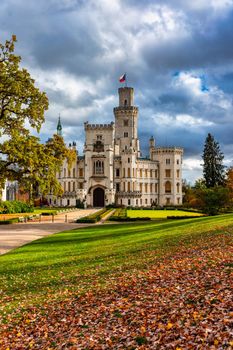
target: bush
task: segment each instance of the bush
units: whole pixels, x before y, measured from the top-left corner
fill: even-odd
[[[101,217],[101,215],[105,213],[108,210],[105,208],[103,209],[102,209],[93,214],[90,215],[86,217],[82,218],[76,220],[77,223],[95,223],[99,221],[100,221]]]
[[[12,219],[4,220],[0,220],[0,225],[11,224],[20,222],[19,221],[19,219],[17,218],[10,218]]]
[[[203,216],[187,216],[189,215],[185,216],[186,215],[182,216],[167,216],[167,219],[174,219],[172,220],[176,219],[174,220],[184,219],[188,219],[199,218]]]
[[[29,205],[29,204],[19,201],[5,201],[0,203],[2,204],[0,205],[2,210],[0,211],[4,214],[8,214],[21,213],[32,212],[34,211],[34,207]]]
[[[76,208],[78,208],[83,209],[84,207],[84,202],[79,199],[77,199],[76,202]]]

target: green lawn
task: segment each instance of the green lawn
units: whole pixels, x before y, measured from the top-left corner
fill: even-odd
[[[53,235],[33,242],[0,257],[0,314],[4,315],[5,312],[18,310],[19,306],[26,307],[33,303],[38,303],[46,299],[51,300],[63,298],[67,290],[71,293],[80,293],[97,286],[102,288],[106,283],[111,283],[111,277],[117,275],[146,267],[157,258],[171,253],[182,245],[189,245],[198,240],[212,235],[220,230],[233,227],[233,213],[216,217],[207,217],[177,221],[138,223],[93,226]]]
[[[168,217],[166,216],[201,216],[204,214],[193,212],[184,211],[178,210],[127,210],[127,216],[132,218],[141,217],[149,217],[153,219],[166,218]]]

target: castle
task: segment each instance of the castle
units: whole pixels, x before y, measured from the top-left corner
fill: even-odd
[[[84,123],[85,135],[84,155],[80,156],[76,151],[77,157],[70,169],[66,161],[57,177],[64,190],[62,197],[49,196],[50,205],[67,206],[74,206],[79,202],[83,202],[85,207],[101,207],[112,204],[123,206],[145,207],[171,205],[182,205],[182,165],[183,149],[179,147],[156,147],[154,137],[149,138],[149,158],[141,158],[140,146],[138,135],[138,107],[134,106],[134,91],[132,87],[122,87],[118,89],[119,95],[119,106],[114,108],[115,123],[105,124],[94,124]],[[59,135],[62,131],[60,117],[57,129]],[[69,147],[76,149],[76,144],[72,143]]]

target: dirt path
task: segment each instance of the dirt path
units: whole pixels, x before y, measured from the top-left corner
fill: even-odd
[[[54,217],[54,222],[52,222],[51,216],[46,218],[46,221],[38,222],[32,222],[22,223],[7,225],[0,225],[0,254],[4,254],[12,249],[16,248],[32,241],[51,234],[63,231],[87,226],[83,224],[74,223],[75,219],[86,216],[96,211],[96,209],[84,209],[82,210],[78,210],[73,212],[60,214]]]

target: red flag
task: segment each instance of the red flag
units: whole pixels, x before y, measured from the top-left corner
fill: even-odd
[[[126,74],[122,75],[119,79],[119,83],[120,82],[122,83],[126,81]]]

